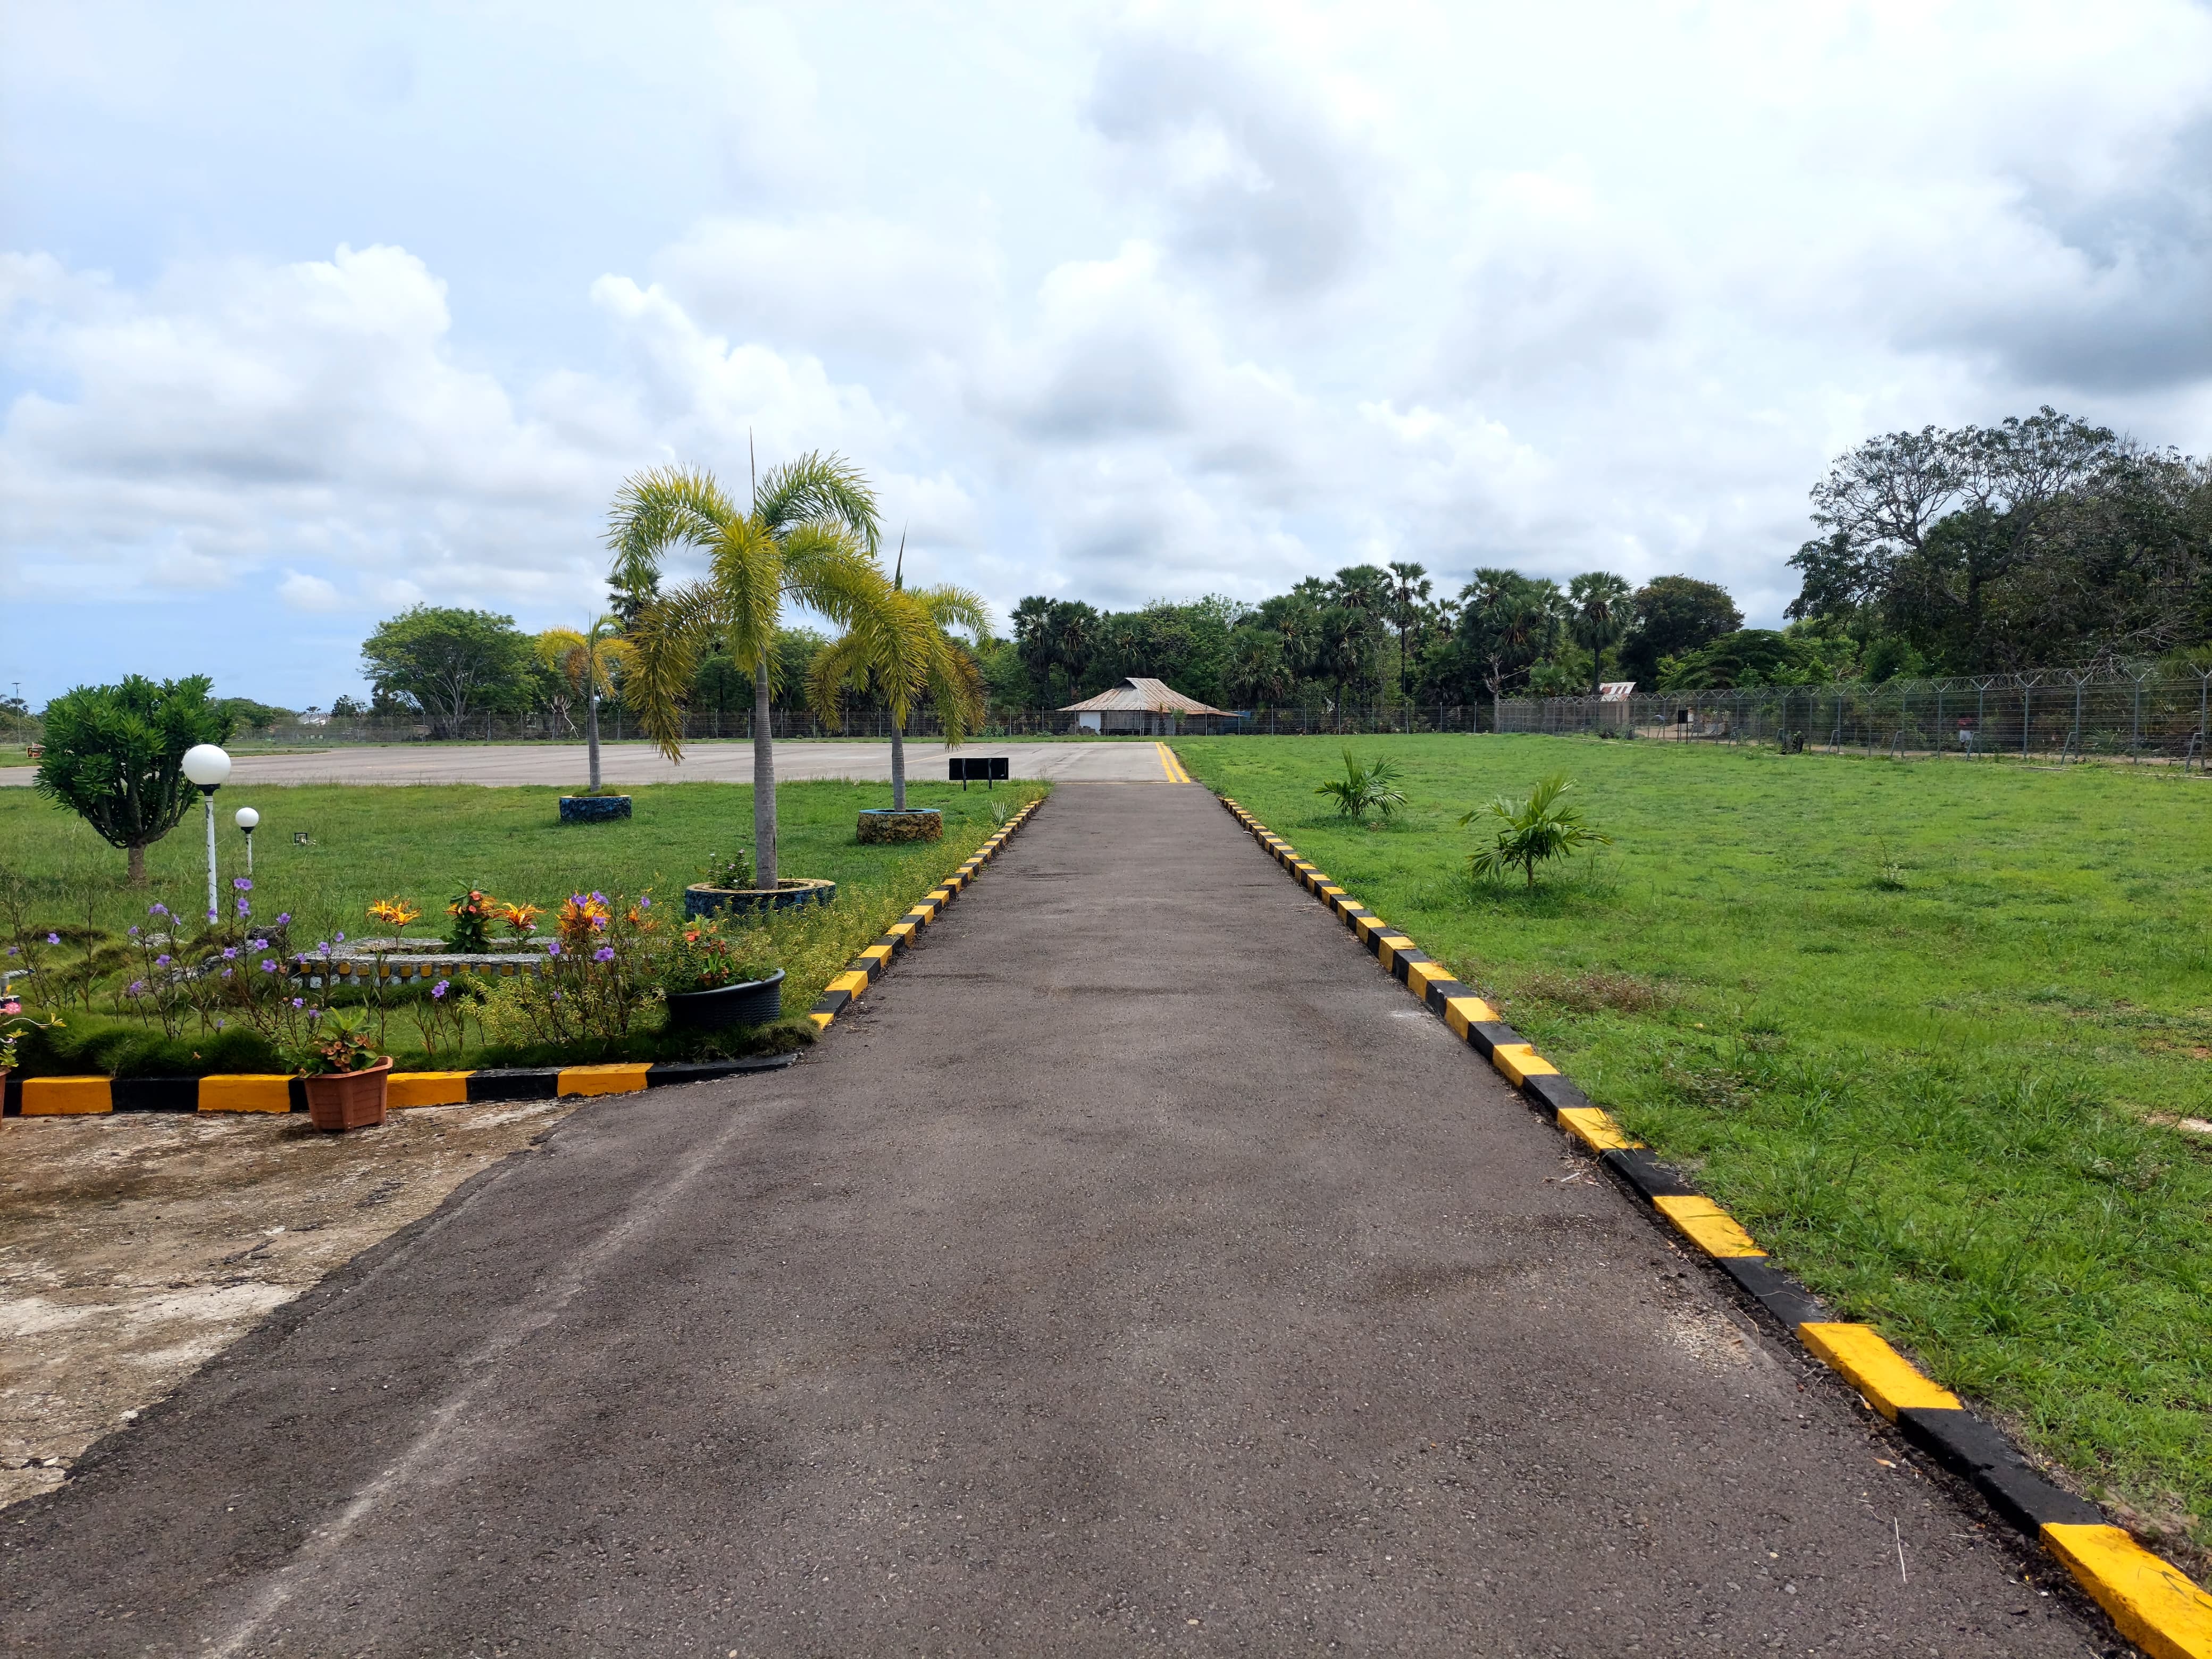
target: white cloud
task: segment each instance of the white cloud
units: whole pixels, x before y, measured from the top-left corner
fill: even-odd
[[[540,622],[594,602],[605,501],[628,468],[673,458],[740,471],[750,433],[763,459],[841,448],[870,470],[925,579],[970,580],[1001,607],[1041,589],[1118,604],[1222,589],[1252,596],[1382,550],[1423,560],[1452,587],[1475,562],[1716,575],[1765,621],[1786,602],[1808,488],[1829,457],[1871,431],[2060,404],[2158,441],[2212,449],[2212,11],[2186,3],[1629,6],[1587,12],[1381,0],[1356,9],[1239,0],[921,15],[828,1],[810,9],[552,9],[527,36],[398,9],[363,27],[299,14],[280,30],[201,32],[147,8],[112,59],[58,13],[23,31],[0,76],[15,149],[52,158],[20,185],[0,286],[0,571],[31,602],[208,594],[349,614],[422,599],[491,605]]]

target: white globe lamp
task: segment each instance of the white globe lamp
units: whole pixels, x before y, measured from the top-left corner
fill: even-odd
[[[216,789],[228,778],[232,769],[231,758],[221,746],[204,743],[189,749],[181,758],[181,769],[186,779],[203,791],[206,811],[209,921],[211,925],[221,920],[217,892],[216,848],[213,797]]]
[[[246,872],[249,879],[252,873],[252,836],[259,821],[259,815],[256,810],[249,806],[238,809],[234,817],[234,822],[245,836],[246,858]]]

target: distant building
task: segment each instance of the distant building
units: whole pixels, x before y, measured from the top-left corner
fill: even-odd
[[[1207,720],[1234,717],[1229,712],[1218,709],[1180,694],[1157,678],[1131,677],[1125,684],[1060,710],[1077,715],[1077,728],[1084,732],[1167,736],[1182,730],[1185,720],[1195,720],[1202,731]]]
[[[1626,701],[1633,694],[1637,683],[1633,681],[1625,682],[1605,682],[1601,684],[1601,698],[1604,701]]]

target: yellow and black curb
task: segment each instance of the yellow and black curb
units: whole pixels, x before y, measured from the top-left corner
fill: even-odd
[[[145,1113],[179,1115],[304,1112],[307,1108],[301,1079],[281,1074],[226,1074],[194,1078],[21,1077],[10,1073],[0,1100],[0,1115],[32,1117]],[[609,1064],[556,1067],[395,1073],[387,1079],[387,1105],[392,1109],[623,1094],[787,1067],[799,1057],[793,1052],[726,1060]],[[1033,802],[1017,814],[833,981],[808,1014],[817,1030],[825,1028],[967,885],[1036,809]]]
[[[907,950],[915,938],[939,917],[1042,803],[1040,799],[1022,808],[979,848],[975,853],[908,911],[880,938],[850,963],[844,972],[833,979],[808,1015],[818,1030],[825,1029]]]
[[[2107,1612],[2124,1635],[2156,1659],[2212,1659],[2212,1595],[2106,1518],[2096,1506],[2042,1480],[1998,1429],[1965,1409],[1956,1396],[1931,1381],[1868,1325],[1838,1319],[1795,1278],[1777,1267],[1743,1226],[1638,1143],[1477,995],[1234,802],[1224,796],[1223,805],[1291,876],[1349,926],[1384,968],[1489,1062],[1536,1109],[1571,1136],[1814,1356],[1841,1376],[1914,1447],[1977,1489],[2008,1523],[2044,1544]]]

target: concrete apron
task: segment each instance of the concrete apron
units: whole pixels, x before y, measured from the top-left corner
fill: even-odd
[[[1844,1388],[1752,1325],[1639,1208],[1599,1178],[1194,787],[1065,785],[969,895],[793,1071],[595,1104],[270,1322],[0,1531],[0,1628],[24,1651],[255,1651],[1120,1652],[1157,1638],[1204,1652],[2081,1654],[2111,1640],[2060,1585],[2024,1586],[2012,1540],[1911,1466]]]

